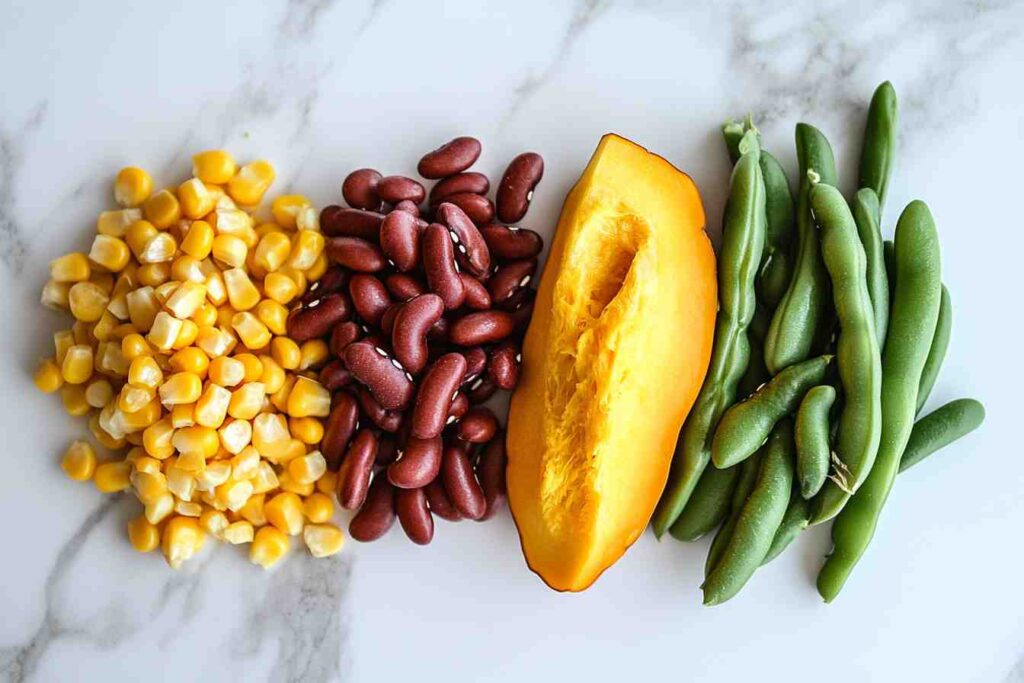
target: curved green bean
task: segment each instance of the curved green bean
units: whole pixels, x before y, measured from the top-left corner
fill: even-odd
[[[747,329],[756,309],[755,280],[763,248],[765,232],[765,199],[764,184],[758,160],[760,153],[755,130],[745,134],[740,146],[742,154],[733,171],[724,217],[722,248],[718,261],[719,273],[719,308],[711,360],[704,382],[680,434],[667,485],[652,520],[655,534],[659,537],[674,523],[685,506],[710,458],[710,443],[713,430],[725,409],[735,400],[738,383],[749,362],[749,345]]]
[[[777,424],[767,444],[755,484],[739,514],[724,549],[702,585],[705,605],[721,604],[735,595],[746,583],[766,557],[788,506],[793,479],[793,433],[791,420],[785,419]]]
[[[825,483],[829,468],[831,451],[830,441],[830,411],[837,397],[835,388],[827,384],[813,387],[806,394],[800,404],[795,423],[795,440],[797,457],[796,466],[801,495],[806,499],[812,498]]]
[[[828,294],[828,278],[821,256],[817,231],[810,210],[809,194],[811,185],[806,173],[812,170],[817,173],[823,183],[836,184],[836,172],[832,150],[825,136],[813,126],[799,122],[796,128],[796,139],[800,177],[800,183],[796,209],[797,253],[793,273],[786,290],[775,309],[765,342],[765,362],[770,372],[775,375],[784,367],[809,358],[818,328],[823,322]]]
[[[916,412],[920,412],[932,392],[947,351],[951,335],[952,313],[951,299],[947,288],[942,285],[939,314],[933,339],[922,373],[918,393]]]
[[[886,193],[895,155],[897,120],[897,102],[895,90],[890,82],[886,81],[879,85],[874,93],[869,107],[859,167],[859,186],[873,189],[878,196],[880,208],[884,204]]]
[[[690,500],[668,532],[675,538],[683,542],[696,541],[717,527],[729,513],[731,499],[739,474],[739,467],[723,469],[708,467],[703,472]]]
[[[718,563],[728,543],[741,511],[755,485],[765,451],[764,447],[753,456],[737,466],[739,472],[734,490],[731,498],[729,515],[719,528],[709,548],[704,570],[705,578],[709,575]]]
[[[766,441],[776,423],[783,417],[796,411],[804,394],[812,387],[823,380],[833,356],[822,356],[788,366],[759,389],[749,398],[730,407],[723,415],[715,431],[712,442],[712,461],[716,467],[723,468],[732,466],[749,457]]]
[[[761,563],[761,567],[776,558],[803,530],[807,528],[810,514],[810,503],[802,497],[798,491],[792,491],[790,501],[782,520],[773,538],[767,554]]]
[[[869,474],[876,456],[882,427],[881,410],[882,371],[879,347],[874,328],[874,314],[867,287],[866,260],[853,217],[844,198],[835,187],[821,183],[814,186],[810,196],[813,212],[821,233],[822,253],[832,284],[833,299],[840,326],[840,333],[836,343],[837,365],[844,394],[835,445],[834,471],[815,499],[813,525],[834,517]]]
[[[942,282],[938,235],[930,212],[924,202],[914,201],[905,209],[897,222],[894,253],[897,275],[883,365],[882,409],[883,415],[883,431],[878,455],[867,479],[838,516],[832,527],[833,550],[818,575],[817,589],[827,603],[836,597],[872,538],[880,514],[896,476],[902,456],[913,427],[922,370],[930,349],[939,312]]]
[[[914,425],[899,463],[899,472],[906,470],[935,452],[977,429],[985,419],[985,407],[975,399],[963,398],[949,402],[917,421]]]
[[[880,226],[880,204],[877,196],[872,188],[863,188],[857,192],[851,208],[867,261],[867,285],[874,313],[875,329],[879,347],[884,348],[889,312],[889,281],[883,251],[883,243]]]
[[[782,298],[789,284],[792,273],[791,246],[795,229],[795,216],[792,196],[789,183],[783,168],[777,159],[766,151],[759,157],[766,190],[766,231],[765,252],[759,280],[761,298],[769,308],[774,308]]]

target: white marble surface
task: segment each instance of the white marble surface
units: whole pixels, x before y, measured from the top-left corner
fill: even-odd
[[[1024,485],[1018,440],[1021,222],[1018,213],[1024,144],[1020,66],[1024,61],[1024,5],[1019,2],[723,2],[708,10],[673,2],[415,2],[411,0],[128,3],[1,0],[0,22],[0,320],[4,320],[0,502],[0,680],[173,680],[538,681],[679,679],[1013,681],[1024,680],[1024,584],[1021,580]],[[457,134],[472,133],[485,142],[481,168],[495,175],[516,152],[531,148],[544,154],[548,169],[527,222],[549,235],[563,197],[606,130],[632,137],[692,173],[702,190],[712,230],[717,230],[728,166],[716,128],[724,118],[755,111],[769,147],[793,170],[792,125],[804,118],[826,130],[838,150],[844,187],[850,188],[864,106],[876,82],[893,79],[901,100],[901,141],[890,206],[925,198],[939,220],[956,317],[952,346],[932,403],[967,394],[983,398],[989,410],[985,429],[900,479],[873,545],[837,603],[824,606],[812,580],[829,540],[821,530],[806,534],[725,607],[702,609],[698,588],[706,544],[657,543],[648,535],[587,594],[551,593],[524,567],[508,515],[486,525],[441,523],[432,547],[414,548],[399,533],[326,562],[297,557],[267,576],[220,546],[186,571],[172,574],[157,557],[133,554],[122,537],[131,506],[65,480],[56,466],[60,451],[85,426],[67,421],[55,399],[34,392],[28,371],[60,320],[36,306],[48,260],[71,247],[85,247],[95,214],[107,204],[112,173],[127,162],[151,168],[164,183],[182,177],[192,151],[213,146],[274,160],[280,175],[275,190],[298,189],[322,204],[336,200],[342,175],[359,165],[410,173],[420,153]]]

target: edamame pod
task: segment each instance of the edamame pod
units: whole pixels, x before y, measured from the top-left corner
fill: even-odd
[[[719,528],[709,548],[704,570],[705,578],[710,575],[720,559],[728,543],[744,505],[756,483],[766,447],[762,447],[756,454],[742,463],[738,467],[739,472],[734,490],[731,498],[729,515]]]
[[[688,503],[676,521],[669,529],[669,533],[678,540],[688,542],[697,540],[717,527],[729,513],[731,499],[739,474],[739,467],[724,469],[711,467],[705,469]]]
[[[935,452],[977,429],[984,422],[985,410],[982,404],[975,399],[963,398],[947,403],[916,422],[912,430],[905,449],[900,459],[899,472],[906,470]]]
[[[872,188],[863,188],[856,193],[852,207],[852,211],[867,261],[867,286],[874,314],[875,330],[879,347],[884,347],[889,311],[889,281],[883,251],[883,243],[880,227],[880,204],[877,196]]]
[[[895,90],[890,82],[886,81],[879,85],[874,93],[869,106],[859,169],[859,187],[870,188],[877,194],[880,207],[884,204],[888,182],[890,177],[895,155],[897,122],[897,102]]]
[[[767,564],[780,554],[808,525],[810,510],[809,502],[803,498],[799,492],[795,490],[791,493],[790,501],[782,520],[773,538],[767,554],[761,562],[761,566]]]
[[[814,127],[800,122],[796,128],[796,139],[800,176],[800,184],[796,209],[797,253],[792,277],[774,312],[765,342],[765,363],[771,374],[777,374],[782,368],[809,358],[819,326],[823,323],[828,295],[828,277],[821,257],[818,235],[811,215],[809,197],[811,185],[806,173],[813,169],[824,183],[836,184],[836,172],[832,150],[825,136]]]
[[[785,419],[777,424],[767,444],[755,484],[736,520],[728,541],[718,560],[702,585],[705,605],[715,605],[727,601],[743,587],[766,556],[788,506],[793,479],[793,432],[791,420]]]
[[[756,391],[750,398],[734,405],[725,412],[715,432],[712,442],[712,461],[716,467],[723,468],[737,464],[750,456],[766,441],[774,426],[781,418],[796,411],[804,394],[812,387],[823,380],[832,356],[822,356],[789,366]]]
[[[945,357],[948,347],[951,333],[952,313],[951,299],[947,287],[942,286],[939,314],[932,342],[922,373],[918,393],[916,412],[920,412],[931,393]]]
[[[747,329],[757,307],[754,286],[763,248],[765,231],[765,207],[764,184],[758,159],[760,152],[755,131],[748,131],[740,144],[742,155],[733,170],[729,196],[724,213],[722,246],[718,261],[719,275],[719,309],[710,364],[704,382],[680,433],[667,485],[651,522],[658,538],[674,523],[685,506],[710,458],[710,446],[713,430],[725,409],[734,402],[738,383],[747,367],[749,352]]]
[[[874,328],[874,315],[866,281],[866,259],[853,217],[844,198],[835,187],[820,182],[811,189],[810,200],[815,220],[821,232],[822,255],[832,282],[832,294],[840,329],[836,344],[837,367],[844,394],[834,449],[833,472],[816,497],[812,525],[834,517],[869,474],[877,453],[882,426],[881,406],[882,370],[878,343]]]
[[[878,455],[867,479],[838,516],[832,527],[833,550],[818,575],[817,588],[827,603],[835,598],[870,542],[880,514],[895,478],[914,423],[921,374],[930,349],[939,312],[942,286],[938,235],[930,212],[923,202],[915,201],[910,203],[899,218],[895,233],[895,261],[897,275],[883,365],[882,407],[883,431]]]
[[[831,385],[820,385],[812,388],[807,392],[800,404],[795,423],[796,469],[802,497],[809,500],[820,490],[826,479],[829,468],[831,449],[829,441],[830,433],[830,411],[836,399],[837,392]]]

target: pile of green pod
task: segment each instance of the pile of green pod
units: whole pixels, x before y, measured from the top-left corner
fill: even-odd
[[[716,531],[705,565],[704,604],[717,605],[735,596],[759,567],[776,557],[806,527],[831,521],[833,547],[818,575],[818,591],[827,602],[836,597],[868,545],[897,474],[981,425],[985,410],[976,399],[957,399],[917,419],[933,387],[949,343],[952,308],[941,275],[939,238],[927,204],[914,200],[899,214],[892,242],[882,240],[882,212],[896,148],[897,101],[891,83],[880,84],[869,105],[860,161],[858,192],[848,201],[837,188],[836,166],[831,146],[821,130],[803,122],[795,126],[799,179],[795,201],[783,167],[763,146],[752,121],[725,123],[722,134],[734,165],[723,221],[723,242],[719,257],[719,313],[709,371],[679,438],[669,481],[652,521],[655,533],[691,542]]]

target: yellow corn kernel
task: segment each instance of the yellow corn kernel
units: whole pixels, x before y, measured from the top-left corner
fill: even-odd
[[[310,204],[309,199],[304,196],[298,195],[282,195],[273,200],[271,207],[271,211],[275,222],[282,227],[293,230],[296,226],[296,217],[299,211],[304,207]]]
[[[305,516],[308,521],[314,524],[321,524],[329,521],[332,517],[334,512],[334,508],[331,496],[318,492],[312,494],[303,501],[303,511]]]
[[[166,281],[158,285],[154,286],[154,294],[159,302],[162,307],[178,288],[180,283],[173,281]]]
[[[213,491],[216,487],[225,483],[232,475],[232,470],[230,462],[225,460],[215,460],[208,463],[204,469],[195,476],[196,481],[195,488],[200,491],[205,492]]]
[[[220,263],[230,268],[236,268],[244,266],[248,253],[248,248],[243,240],[235,235],[227,234],[220,234],[214,239],[212,251],[213,257]]]
[[[290,551],[290,540],[288,536],[272,526],[264,526],[257,530],[250,547],[250,561],[268,570],[280,561]]]
[[[117,405],[119,410],[126,414],[132,414],[142,409],[153,400],[155,393],[154,389],[146,386],[138,386],[130,384],[126,384],[122,388],[119,395]]]
[[[169,406],[186,403],[192,403],[198,400],[202,391],[202,381],[198,375],[193,372],[183,371],[170,376],[159,389],[160,400],[165,406]]]
[[[326,472],[326,461],[322,454],[317,450],[300,457],[293,458],[288,462],[287,471],[292,480],[300,485],[313,484]]]
[[[181,208],[181,212],[186,218],[195,219],[203,217],[215,207],[216,198],[199,178],[191,178],[177,187],[177,195]]]
[[[110,295],[113,289],[115,282],[114,277],[114,273],[105,271],[100,268],[94,268],[89,277],[90,282],[99,287],[106,293]]]
[[[99,414],[93,416],[100,433],[96,433],[96,429],[90,423],[91,428],[105,446],[104,435],[115,440],[122,440],[127,433],[127,429],[124,420],[124,413],[118,410],[115,401],[112,401],[102,409]]]
[[[101,212],[97,219],[97,233],[119,238],[124,237],[129,227],[136,222],[142,219],[142,211],[137,208],[127,208],[122,210],[108,211]]]
[[[122,356],[128,361],[133,362],[140,357],[148,357],[152,355],[153,351],[142,335],[137,333],[131,333],[122,338],[121,343]]]
[[[50,262],[50,276],[52,281],[62,283],[72,283],[88,281],[91,273],[90,263],[86,255],[78,252],[71,252]]]
[[[302,502],[298,495],[288,492],[280,492],[264,503],[264,512],[269,523],[281,531],[291,536],[301,533],[304,522]]]
[[[155,288],[167,282],[170,278],[170,264],[165,261],[160,263],[151,263],[140,266],[137,271],[137,278],[140,285],[153,287]]]
[[[268,273],[264,279],[263,285],[266,296],[271,300],[281,305],[285,305],[292,301],[298,292],[298,288],[293,280],[287,276],[280,273]]]
[[[299,376],[288,397],[286,412],[292,417],[325,417],[329,415],[331,399],[330,392],[317,381],[304,377]]]
[[[143,205],[145,219],[158,229],[165,229],[178,222],[181,217],[181,207],[177,198],[171,191],[165,189],[158,192],[147,199]]]
[[[175,462],[174,470],[182,472],[187,474],[189,478],[193,480],[188,495],[175,491],[179,498],[187,500],[191,498],[191,492],[195,486],[195,477],[206,470],[206,460],[203,452],[191,450],[189,451],[180,452]],[[193,428],[184,428],[187,429],[195,429]]]
[[[293,268],[300,270],[306,270],[314,266],[319,256],[324,252],[325,240],[322,233],[311,230],[300,230],[297,234],[287,264]]]
[[[196,401],[194,416],[196,423],[201,426],[216,428],[220,427],[224,421],[232,393],[218,384],[210,383],[201,397]]]
[[[145,429],[143,433],[143,446],[146,453],[150,456],[159,460],[164,460],[173,454],[174,450],[172,440],[175,430],[171,423],[170,418],[165,417]]]
[[[114,391],[112,386],[109,381],[103,378],[99,378],[90,382],[86,388],[85,393],[85,397],[90,406],[94,408],[102,408],[113,399]]]
[[[227,194],[238,204],[251,206],[258,204],[275,179],[275,172],[273,167],[268,161],[258,160],[245,165],[238,169],[238,173],[227,182]]]
[[[269,394],[277,393],[284,384],[286,380],[286,374],[284,369],[269,355],[263,355],[259,357],[263,366],[264,372],[260,379],[264,386],[265,391]]]
[[[92,333],[94,338],[98,341],[107,341],[111,339],[114,331],[118,325],[115,317],[106,310],[101,314],[100,318],[93,327]]]
[[[283,232],[271,231],[264,235],[260,240],[256,248],[254,257],[256,265],[268,272],[274,272],[284,264],[292,250],[291,240]]]
[[[205,285],[206,276],[202,269],[200,261],[194,257],[186,253],[181,253],[171,264],[171,276],[172,280],[183,283],[188,282]],[[205,301],[205,286],[204,285],[203,292]]]
[[[252,542],[254,538],[254,526],[249,522],[244,520],[240,520],[230,524],[223,530],[222,535],[224,540],[229,543],[237,545]]]
[[[215,491],[216,500],[227,509],[236,512],[243,508],[253,492],[253,486],[251,482],[246,480],[240,481],[229,480],[216,488]]]
[[[222,387],[231,387],[236,385],[243,381],[245,374],[245,365],[235,357],[221,356],[212,360],[209,365],[208,376],[211,381]]]
[[[159,232],[153,224],[145,220],[138,220],[129,225],[124,232],[123,238],[136,258],[144,251],[146,246]]]
[[[264,512],[265,498],[265,493],[254,490],[254,492],[247,501],[244,506],[237,511],[241,517],[257,527],[264,526],[267,522]]]
[[[293,493],[301,497],[306,497],[312,494],[315,490],[315,484],[311,483],[301,484],[293,479],[286,469],[278,477],[280,487],[282,491]]]
[[[297,369],[301,360],[301,350],[298,344],[290,338],[282,336],[278,336],[273,339],[270,344],[271,358],[282,368],[286,370],[293,370]]]
[[[93,413],[88,422],[88,426],[94,438],[105,448],[109,450],[118,450],[124,447],[126,443],[124,436],[113,436],[100,425],[100,415]]]
[[[158,547],[160,543],[160,532],[157,526],[149,522],[144,516],[140,516],[129,521],[127,528],[128,537],[131,545],[137,552],[144,553],[150,552]]]
[[[330,351],[327,342],[321,339],[311,339],[303,343],[300,348],[301,352],[301,359],[298,368],[300,370],[317,369],[326,363],[330,355]]]
[[[175,503],[174,510],[178,515],[186,517],[199,518],[202,512],[203,508],[201,504],[196,502],[188,502],[179,500]]]
[[[287,335],[287,328],[288,310],[280,303],[271,299],[265,299],[260,301],[256,308],[256,316],[262,324],[274,335]]]
[[[218,451],[220,444],[218,434],[213,428],[197,425],[176,430],[172,439],[172,444],[180,454],[196,453],[206,458],[212,457]],[[179,467],[182,465],[179,458]]]
[[[291,439],[284,416],[279,414],[261,413],[254,418],[252,443],[263,456],[271,460],[286,454]]]
[[[163,413],[162,406],[157,398],[154,396],[150,401],[134,412],[130,413],[121,412],[121,420],[128,436],[139,433],[158,421],[161,417]],[[142,444],[141,435],[132,442]]]
[[[156,362],[151,356],[145,355],[139,355],[132,360],[128,372],[128,380],[129,384],[137,387],[147,388],[154,391],[158,388],[163,380],[163,374],[160,368]],[[122,354],[124,353],[122,344]]]
[[[194,414],[194,404],[180,404],[172,407],[170,415],[171,424],[174,429],[178,429],[195,425]]]
[[[228,304],[224,304],[218,308],[216,326],[225,329],[231,329],[231,321],[237,311]]]
[[[193,316],[193,320],[199,328],[214,326],[217,322],[218,310],[213,304],[207,302],[197,310]]]
[[[207,377],[210,360],[202,348],[194,347],[187,347],[176,352],[169,358],[169,364],[171,368],[178,372],[188,372],[196,375],[201,379]]]
[[[74,333],[70,330],[59,330],[53,334],[55,354],[54,359],[59,367],[62,363],[68,349],[75,344]]]
[[[228,453],[235,455],[240,453],[251,443],[252,430],[252,426],[249,421],[236,419],[226,424],[218,429],[221,445]]]
[[[186,281],[179,285],[165,303],[165,307],[176,317],[182,320],[192,317],[195,312],[206,302],[206,287],[204,283]]]
[[[311,267],[304,271],[304,272],[308,281],[315,282],[319,280],[326,272],[330,265],[329,260],[325,252],[321,252]]]
[[[221,150],[208,150],[193,155],[193,175],[205,183],[222,184],[229,182],[237,170],[237,165],[234,159],[228,152]]]
[[[210,359],[215,358],[228,354],[236,346],[237,341],[232,333],[216,327],[208,326],[200,328],[196,341],[196,346],[204,351]]]
[[[156,316],[152,326],[146,338],[154,347],[161,351],[167,351],[171,350],[182,326],[182,321],[164,311],[159,311]]]
[[[120,322],[111,332],[111,337],[119,343],[126,337],[133,334],[138,334],[137,329],[129,322]],[[127,318],[127,305],[125,301],[125,318]]]
[[[239,268],[233,268],[222,272],[230,304],[237,311],[246,311],[257,305],[261,299],[259,291],[251,281],[245,271]]]
[[[63,457],[61,464],[61,468],[69,478],[78,481],[86,481],[92,478],[96,469],[97,461],[94,449],[88,442],[77,440],[70,444]]]
[[[131,473],[130,480],[133,487],[138,498],[144,505],[154,502],[168,490],[166,476],[161,472],[147,472],[135,471]]]
[[[315,488],[317,492],[325,494],[329,497],[334,495],[336,493],[338,486],[338,473],[333,471],[327,471],[315,484]]]
[[[216,538],[221,538],[224,532],[228,527],[230,523],[226,515],[221,511],[213,509],[205,509],[199,516],[199,525],[205,532]]]
[[[227,301],[228,297],[225,282],[222,274],[212,262],[204,261],[203,264],[210,263],[213,270],[207,272],[205,282],[207,299],[214,307],[224,305]]]
[[[247,480],[252,478],[257,472],[260,462],[260,456],[258,451],[250,445],[247,445],[230,460],[232,476],[237,480]]]
[[[247,311],[234,314],[231,320],[231,325],[241,342],[248,348],[254,350],[262,349],[269,343],[272,337],[270,330],[254,315]]]
[[[318,420],[312,417],[293,417],[289,419],[289,429],[292,436],[305,444],[310,445],[319,443],[322,439],[324,431],[323,424]]]
[[[60,389],[61,399],[64,407],[67,413],[72,416],[82,416],[88,414],[91,409],[85,398],[85,387],[78,385],[70,385],[66,384]]]
[[[88,256],[91,261],[112,272],[118,272],[126,266],[131,256],[128,245],[122,240],[116,237],[100,234],[95,236]]]
[[[296,215],[296,229],[301,230],[320,231],[319,216],[319,211],[311,204],[301,208]]]
[[[172,347],[175,350],[181,350],[189,347],[194,343],[198,336],[199,328],[192,320],[184,320]]]
[[[71,330],[76,344],[81,345],[93,345],[96,341],[91,334],[92,325],[82,321],[76,321],[72,326]]]
[[[316,558],[321,558],[331,556],[341,551],[344,545],[345,536],[340,528],[332,524],[311,524],[306,526],[303,532],[304,541],[312,556]]]
[[[260,382],[247,382],[233,392],[228,408],[228,414],[235,419],[250,420],[256,417],[262,408],[264,399],[266,395],[264,384]]]
[[[253,219],[249,214],[236,208],[230,209],[219,209],[214,212],[211,218],[211,224],[218,235],[230,235],[240,238],[246,245],[248,249],[254,248],[258,242],[258,237],[253,227]]]
[[[191,501],[196,488],[196,482],[194,466],[198,466],[196,461],[197,455],[191,455],[184,463],[189,469],[184,468],[179,466],[180,456],[174,460],[172,464],[168,465],[165,471],[168,489],[177,499]]]
[[[261,362],[255,354],[249,353],[239,353],[234,356],[234,359],[242,363],[244,372],[242,380],[246,382],[250,382],[259,380],[263,372],[263,367]]]
[[[136,447],[131,449],[125,457],[125,460],[131,463],[134,471],[139,472],[162,472],[162,465],[161,461],[146,455],[144,449]]]
[[[150,264],[163,263],[172,261],[177,253],[177,243],[174,237],[168,232],[157,232],[146,244],[141,253],[137,254],[137,258],[141,264]]]
[[[297,376],[293,375],[288,375],[285,380],[280,389],[269,396],[270,403],[279,411],[283,413],[287,412],[287,404],[289,395],[297,380]]]
[[[136,207],[143,203],[151,194],[153,187],[152,177],[144,170],[136,167],[125,167],[120,170],[116,176],[114,186],[114,196],[117,204],[124,207]]]
[[[48,308],[55,310],[64,310],[68,308],[69,304],[69,297],[70,285],[67,283],[60,283],[50,279],[43,287],[40,299],[41,304]]]
[[[98,370],[109,375],[114,375],[118,377],[126,377],[129,369],[129,364],[124,358],[121,352],[120,344],[112,342],[100,342],[97,348],[95,365]]]
[[[93,476],[93,480],[96,487],[101,493],[112,493],[124,490],[129,487],[131,483],[129,478],[132,464],[123,460],[102,463],[96,466]]]
[[[182,564],[196,555],[202,548],[205,541],[205,534],[196,519],[183,516],[176,516],[169,520],[164,530],[161,544],[164,557],[170,567],[174,569],[180,568]]]
[[[109,295],[98,286],[90,282],[86,281],[73,284],[68,293],[68,300],[72,315],[78,320],[85,322],[95,322],[101,317],[109,302]]]
[[[63,362],[61,371],[64,381],[70,384],[84,384],[91,376],[93,371],[94,355],[92,347],[86,344],[76,344],[68,349]]]
[[[198,260],[205,259],[211,254],[215,238],[215,233],[213,228],[207,221],[193,221],[190,226],[181,243],[181,250],[190,256]]]
[[[160,309],[160,304],[156,297],[154,288],[150,286],[144,286],[127,294],[127,301],[130,321],[140,332],[148,332],[152,326],[154,320]]]
[[[300,296],[306,292],[308,282],[304,272],[294,268],[289,265],[286,265],[277,271],[293,280],[297,288],[297,296]]]
[[[153,501],[144,505],[144,517],[146,521],[153,525],[157,525],[167,518],[173,511],[175,500],[174,495],[169,492],[163,494]]]
[[[44,393],[52,393],[59,390],[64,385],[64,380],[61,369],[53,358],[48,358],[41,361],[37,367],[34,375],[33,380],[37,388]]]

